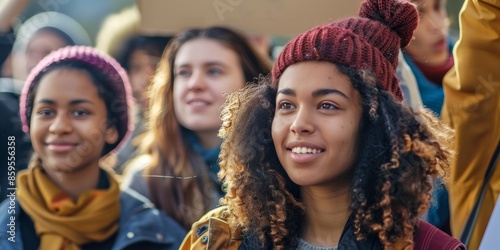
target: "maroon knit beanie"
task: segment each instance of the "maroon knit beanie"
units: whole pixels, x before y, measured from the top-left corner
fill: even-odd
[[[23,127],[23,131],[29,133],[29,123],[28,118],[33,107],[28,107],[28,97],[32,95],[34,84],[39,81],[42,75],[46,73],[46,69],[52,65],[67,62],[77,62],[83,64],[100,72],[110,81],[106,83],[112,88],[115,99],[111,107],[116,111],[118,118],[117,125],[117,129],[119,137],[115,147],[111,150],[117,151],[126,144],[129,139],[134,128],[132,110],[132,106],[134,102],[128,77],[125,70],[112,58],[98,51],[91,47],[83,46],[68,46],[55,51],[43,58],[30,72],[23,87],[20,99],[20,116]]]
[[[418,24],[419,16],[415,6],[410,2],[402,0],[366,0],[362,3],[359,13],[359,17],[353,17],[318,26],[297,36],[286,45],[274,64],[272,75],[273,84],[276,84],[282,74],[288,66],[302,61],[313,60],[327,61],[337,64],[341,64],[349,67],[368,70],[375,74],[381,88],[392,93],[398,100],[403,101],[403,95],[395,72],[398,62],[399,49],[408,45]]]

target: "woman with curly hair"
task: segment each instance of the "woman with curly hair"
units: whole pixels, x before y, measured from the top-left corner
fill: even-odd
[[[224,194],[217,176],[219,170],[218,157],[222,140],[216,136],[221,125],[220,110],[225,101],[225,94],[241,89],[246,83],[252,83],[258,75],[270,73],[270,65],[257,54],[244,36],[232,30],[221,27],[210,27],[203,29],[191,29],[180,33],[169,43],[162,57],[152,83],[149,94],[150,98],[149,118],[145,133],[138,149],[140,155],[132,160],[126,168],[122,186],[128,186],[151,199],[156,206],[175,219],[187,229],[202,215],[217,205],[219,200]]]
[[[208,213],[192,226],[191,230],[180,249],[460,249],[464,246],[457,240],[418,218],[429,208],[431,184],[430,180],[447,172],[450,154],[447,143],[451,132],[439,123],[428,111],[415,112],[403,103],[403,96],[395,75],[399,48],[408,45],[418,21],[418,15],[413,3],[397,0],[366,0],[362,5],[359,18],[350,18],[318,26],[299,35],[287,44],[275,63],[272,72],[272,79],[263,79],[263,84],[248,87],[230,96],[222,113],[223,125],[219,134],[224,140],[221,150],[220,177],[228,191],[220,207]]]

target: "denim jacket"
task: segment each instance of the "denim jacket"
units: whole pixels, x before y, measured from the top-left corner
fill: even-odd
[[[153,249],[177,250],[186,234],[186,230],[181,227],[178,223],[155,208],[153,204],[145,198],[133,190],[122,190],[120,198],[121,212],[119,220],[119,228],[116,236],[116,240],[112,250],[121,250],[140,242],[154,243],[157,247]],[[23,244],[21,236],[20,224],[17,220],[17,216],[20,212],[20,207],[16,197],[12,196],[7,198],[0,206],[0,249],[5,250],[23,250]],[[16,224],[12,227],[8,224],[13,224],[12,222]],[[15,243],[11,241],[15,239]],[[11,221],[11,215],[13,220]]]

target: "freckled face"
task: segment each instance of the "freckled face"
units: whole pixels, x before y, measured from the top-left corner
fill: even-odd
[[[90,167],[98,168],[98,163],[102,153],[105,143],[114,144],[118,138],[118,134],[115,128],[106,126],[107,111],[104,101],[99,95],[97,89],[87,72],[71,69],[55,69],[42,77],[36,90],[30,123],[30,135],[34,149],[42,161],[42,165],[47,172],[74,173]]]
[[[272,125],[272,135],[278,158],[292,181],[301,186],[327,185],[347,172],[353,165],[355,159],[357,134],[362,112],[361,99],[358,92],[352,85],[348,77],[340,72],[334,64],[328,62],[306,61],[289,66],[282,75],[279,81],[275,115]]]

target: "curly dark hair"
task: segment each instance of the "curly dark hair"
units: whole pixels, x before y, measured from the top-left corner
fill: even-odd
[[[378,235],[379,240],[387,249],[391,249],[397,240],[404,240],[406,249],[412,249],[418,219],[429,207],[430,200],[431,180],[437,176],[445,177],[448,170],[451,144],[451,130],[440,123],[430,112],[423,110],[417,112],[394,98],[392,94],[380,88],[376,79],[370,72],[337,65],[340,71],[349,77],[353,85],[359,92],[362,99],[362,115],[358,138],[364,138],[359,141],[350,194],[350,206],[356,239],[361,240],[372,234]],[[270,78],[262,78],[259,85],[246,88],[229,96],[222,114],[223,124],[219,134],[224,140],[221,150],[220,161],[221,170],[219,176],[227,189],[227,195],[220,201],[229,207],[232,214],[230,224],[242,227],[244,232],[256,234],[262,244],[270,244],[275,249],[294,249],[297,245],[297,240],[302,232],[300,223],[304,217],[304,207],[300,200],[300,186],[292,182],[278,159],[271,135],[271,127],[276,107],[275,103],[277,87],[272,84]]]

